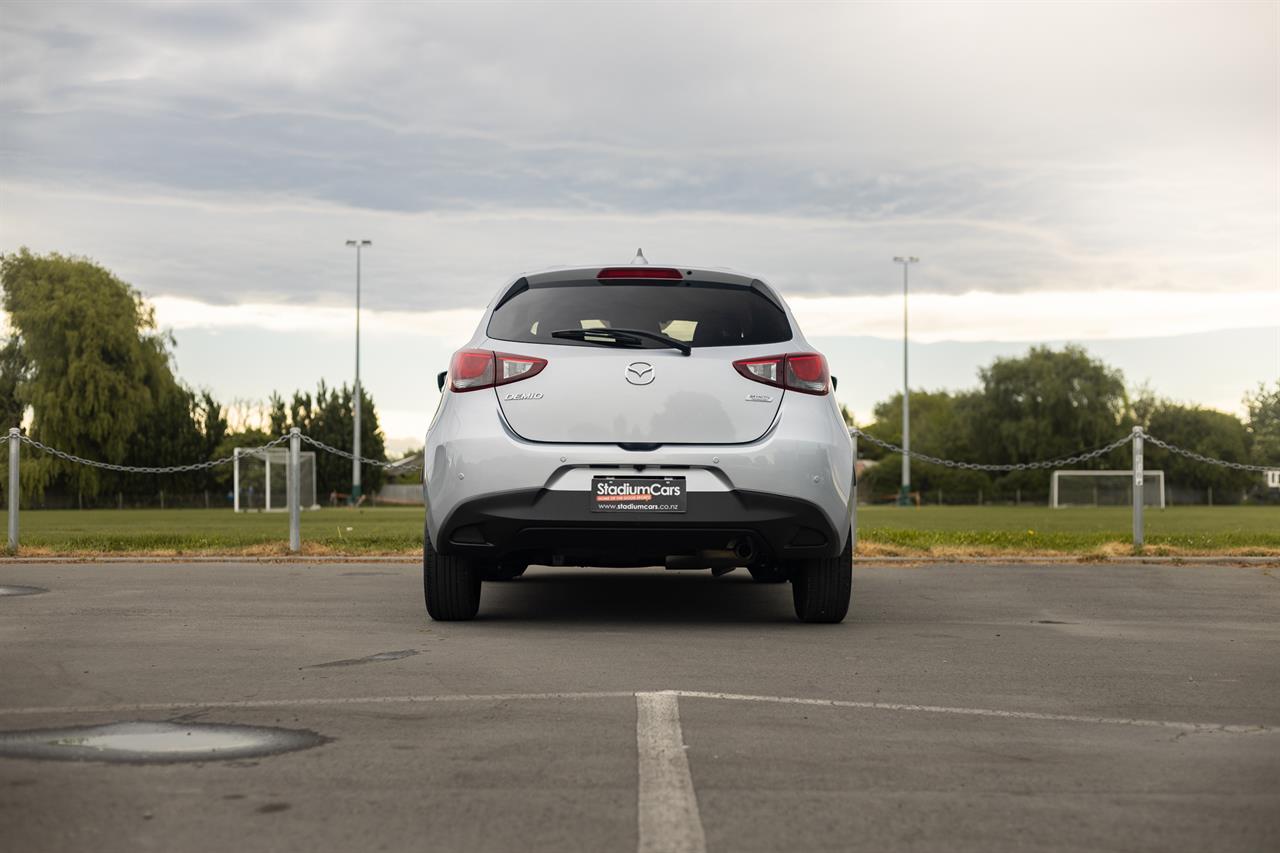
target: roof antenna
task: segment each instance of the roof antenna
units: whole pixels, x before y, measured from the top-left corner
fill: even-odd
[[[631,263],[634,265],[646,265],[649,263],[643,254],[642,249],[638,248],[635,257]]]

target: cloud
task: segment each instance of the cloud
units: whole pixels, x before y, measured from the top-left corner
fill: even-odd
[[[36,251],[64,251],[92,256],[149,294],[181,296],[211,303],[284,303],[298,305],[348,305],[354,294],[354,258],[343,242],[353,237],[372,238],[375,245],[364,253],[364,294],[368,307],[386,310],[434,310],[481,306],[500,285],[523,272],[561,265],[628,262],[638,246],[655,262],[730,267],[758,275],[790,294],[836,295],[892,293],[900,289],[900,273],[890,257],[906,251],[921,255],[922,263],[912,270],[913,289],[919,292],[1022,292],[1033,290],[1104,292],[1109,290],[1274,291],[1279,257],[1228,241],[1207,245],[1128,246],[1117,252],[1093,251],[1049,227],[995,218],[896,216],[873,220],[798,214],[750,214],[712,210],[654,213],[572,211],[556,208],[489,208],[466,211],[407,213],[356,209],[279,194],[252,196],[222,193],[182,196],[162,195],[162,188],[111,188],[97,193],[69,187],[9,184],[0,213],[0,232],[10,246],[27,245]]]
[[[352,285],[345,238],[370,237],[368,304],[388,311],[466,308],[520,270],[562,263],[624,260],[640,244],[655,258],[741,268],[803,295],[891,294],[898,285],[889,257],[906,251],[923,257],[915,285],[926,292],[1274,291],[1280,276],[1280,175],[1277,171],[1278,15],[1275,4],[1072,5],[944,4],[398,4],[229,2],[213,4],[7,4],[0,34],[0,246],[92,254],[144,290],[216,303],[346,304]]]
[[[1193,334],[1225,329],[1274,328],[1280,312],[1280,293],[1155,293],[1144,291],[1113,291],[1091,298],[1072,292],[1033,292],[1013,294],[974,292],[958,295],[923,293],[910,296],[910,339],[921,343],[956,342],[1010,342],[1126,340]],[[152,299],[160,326],[177,330],[243,330],[344,336],[354,324],[354,306],[328,307],[263,304],[212,305],[181,297],[163,296]],[[868,296],[824,297],[789,296],[788,303],[807,337],[874,337],[900,340],[902,332],[902,296]],[[474,308],[440,311],[362,311],[362,328],[370,334],[439,338],[458,346],[465,342],[483,316],[483,305]]]

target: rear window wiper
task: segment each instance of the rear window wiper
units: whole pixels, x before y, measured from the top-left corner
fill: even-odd
[[[552,331],[550,337],[584,341],[594,338],[599,339],[611,339],[621,346],[639,346],[642,339],[652,340],[678,350],[685,356],[691,355],[691,348],[689,344],[663,334],[644,330],[620,328],[594,328],[590,329],[571,329]]]
[[[551,332],[551,337],[556,338],[582,341],[607,346],[636,347],[643,346],[640,338],[633,335],[619,334],[615,336],[610,329],[565,329]]]

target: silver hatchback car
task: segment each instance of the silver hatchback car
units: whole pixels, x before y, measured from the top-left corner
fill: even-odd
[[[834,398],[826,360],[806,342],[784,300],[760,279],[724,271],[634,263],[628,266],[563,269],[522,276],[500,289],[470,340],[439,378],[442,399],[426,435],[424,589],[427,612],[436,620],[468,620],[477,614],[483,580],[513,580],[529,566],[665,566],[669,569],[709,569],[718,574],[744,566],[757,582],[791,582],[797,618],[809,622],[840,622],[847,613],[851,590],[854,496],[853,446]]]

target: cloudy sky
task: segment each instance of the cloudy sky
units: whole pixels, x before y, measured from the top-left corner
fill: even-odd
[[[2,3],[0,7],[0,248],[88,254],[145,292],[176,336],[180,375],[226,399],[251,399],[351,376],[354,257],[346,238],[374,240],[364,257],[364,375],[392,440],[420,436],[436,400],[434,374],[469,335],[491,293],[516,273],[562,264],[628,261],[638,245],[656,262],[726,266],[758,274],[782,289],[841,377],[841,395],[862,419],[900,383],[901,275],[894,254],[921,256],[912,271],[913,387],[967,387],[993,355],[1023,351],[1030,342],[1078,341],[1165,395],[1235,410],[1245,389],[1280,376],[1279,3],[1062,4],[394,3]]]

